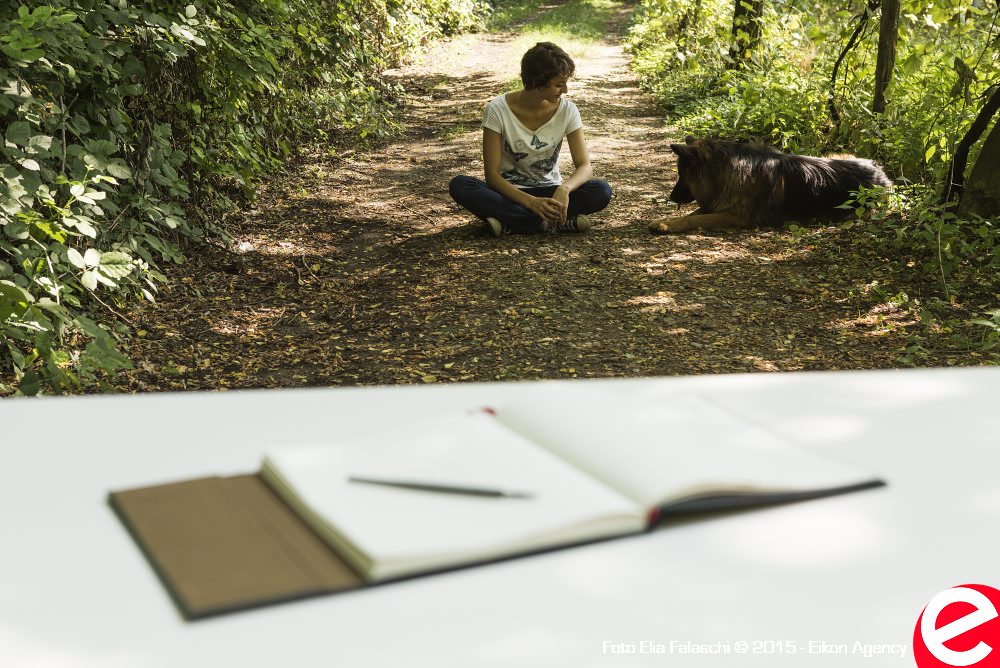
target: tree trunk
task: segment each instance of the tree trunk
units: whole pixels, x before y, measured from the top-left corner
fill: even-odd
[[[1000,121],[993,126],[984,144],[963,191],[958,210],[960,216],[978,215],[986,218],[1000,216]]]
[[[991,120],[1000,108],[1000,87],[997,87],[981,109],[965,134],[956,146],[954,156],[949,166],[941,199],[942,203],[955,199],[961,199],[965,185],[965,173],[968,156],[973,146],[988,128]],[[978,162],[983,162],[981,157]],[[986,151],[982,153],[989,155]]]
[[[875,84],[872,110],[876,113],[883,113],[886,105],[885,92],[892,78],[893,69],[895,64],[900,10],[900,0],[883,0],[882,5],[875,78]]]
[[[827,104],[831,120],[835,126],[839,126],[841,117],[836,105],[836,88],[839,70],[842,63],[850,51],[857,46],[859,38],[870,20],[875,10],[879,7],[881,0],[868,0],[864,14],[856,19],[857,23],[854,31],[839,55],[832,69],[830,87]]]
[[[741,69],[749,55],[756,47],[759,42],[761,34],[764,5],[765,0],[735,0],[729,54],[731,61],[726,65],[727,69]]]
[[[700,15],[702,0],[695,0],[694,4],[686,11],[679,24],[677,32],[679,35],[679,45],[686,50],[687,47],[687,39],[693,26],[697,26],[700,21]]]

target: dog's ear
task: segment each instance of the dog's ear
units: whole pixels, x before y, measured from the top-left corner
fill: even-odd
[[[686,135],[685,138],[685,143],[689,145],[692,145],[696,140],[696,138],[692,135]]]
[[[686,158],[693,161],[697,156],[697,148],[691,145],[685,144],[671,144],[670,148],[677,156]]]

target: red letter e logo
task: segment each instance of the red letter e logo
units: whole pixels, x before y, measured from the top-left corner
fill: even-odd
[[[978,668],[1000,668],[1000,621],[997,608],[1000,604],[1000,590],[982,585],[961,585],[942,591],[932,598],[923,611],[918,620],[914,634],[914,656],[918,668],[940,668],[974,666]]]

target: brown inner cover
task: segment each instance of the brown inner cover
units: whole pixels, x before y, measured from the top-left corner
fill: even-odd
[[[187,619],[276,602],[356,588],[363,585],[362,579],[321,539],[292,512],[257,474],[228,477],[211,477],[112,493],[109,501],[146,554]]]

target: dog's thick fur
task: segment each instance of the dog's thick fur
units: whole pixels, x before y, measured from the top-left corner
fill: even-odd
[[[683,144],[672,144],[671,148],[678,158],[678,180],[670,195],[670,200],[679,203],[697,202],[700,209],[686,216],[651,224],[649,230],[656,233],[685,232],[694,229],[713,229],[779,225],[787,221],[821,218],[835,219],[844,215],[844,210],[836,209],[861,187],[892,186],[891,181],[874,161],[847,156],[821,158],[788,154],[767,146],[689,137]]]

